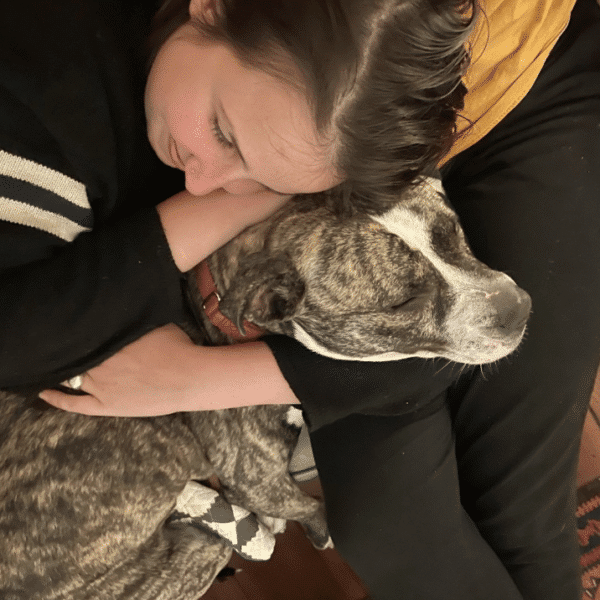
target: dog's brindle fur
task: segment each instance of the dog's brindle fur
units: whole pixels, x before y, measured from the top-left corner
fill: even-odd
[[[178,495],[190,479],[205,480],[216,473],[229,500],[262,515],[301,521],[315,544],[323,546],[327,539],[321,503],[303,494],[288,475],[288,462],[298,434],[284,425],[288,406],[263,406],[143,418],[101,418],[61,412],[30,396],[4,392],[0,399],[3,417],[0,433],[0,597],[4,600],[194,600],[204,593],[229,559],[232,551],[218,537],[165,525]],[[517,347],[530,309],[528,297],[508,278],[485,267],[471,256],[456,218],[430,180],[401,199],[397,208],[375,219],[363,215],[341,220],[325,208],[319,196],[289,203],[268,221],[253,227],[209,258],[222,301],[222,311],[241,324],[246,317],[271,331],[293,335],[318,352],[352,360],[387,360],[409,356],[438,356],[469,363],[494,362]],[[229,341],[206,322],[209,341],[220,344]]]

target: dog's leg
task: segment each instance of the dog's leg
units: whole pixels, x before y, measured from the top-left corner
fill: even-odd
[[[58,600],[146,600],[196,600],[206,592],[222,569],[227,565],[233,551],[216,536],[189,526],[182,527],[163,525],[155,533],[140,549],[138,553],[83,588],[76,591],[72,590]]]
[[[292,431],[286,424],[287,407],[262,406],[218,411],[206,416],[202,426],[211,428],[210,442],[205,445],[207,458],[214,468],[223,489],[223,494],[230,503],[241,506],[258,515],[297,521],[304,527],[311,542],[318,548],[324,548],[331,544],[327,528],[323,503],[302,492],[289,473],[289,462],[298,438],[298,431]],[[205,434],[204,439],[208,440],[209,436]]]
[[[271,493],[265,494],[260,488],[235,481],[235,489],[231,488],[224,481],[224,494],[229,502],[241,505],[258,515],[296,521],[300,523],[312,543],[316,548],[321,549],[332,547],[332,542],[329,535],[324,507],[322,502],[304,493],[287,473],[281,473],[277,478],[272,472],[268,474]]]

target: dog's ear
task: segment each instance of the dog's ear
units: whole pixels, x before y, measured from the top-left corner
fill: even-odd
[[[221,301],[221,310],[227,316],[243,331],[243,321],[247,320],[258,325],[268,328],[269,323],[289,320],[295,316],[305,294],[305,284],[289,256],[282,254],[272,257],[259,252],[241,261],[240,268],[236,274],[230,288]]]
[[[294,266],[291,270],[283,272],[269,269],[269,276],[261,281],[261,284],[257,287],[249,300],[246,319],[259,325],[267,326],[269,322],[291,320],[295,315],[304,295],[305,286]]]

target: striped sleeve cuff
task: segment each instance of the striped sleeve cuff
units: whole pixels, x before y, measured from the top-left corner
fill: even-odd
[[[93,215],[84,184],[61,173],[33,161],[0,150],[0,220],[39,229],[69,242],[76,238],[81,232],[91,230],[93,223]]]

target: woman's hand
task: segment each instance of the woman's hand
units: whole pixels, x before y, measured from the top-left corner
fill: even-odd
[[[39,397],[59,409],[88,415],[138,417],[153,416],[189,411],[210,410],[260,404],[289,404],[298,402],[279,370],[266,344],[254,342],[222,347],[197,347],[182,330],[174,325],[167,325],[151,332],[127,346],[98,366],[83,374],[81,389],[87,395],[74,395],[55,390],[44,390]]]
[[[67,411],[91,415],[116,416],[152,416],[172,413],[190,409],[189,400],[189,374],[185,370],[185,365],[192,357],[196,347],[185,333],[175,325],[167,325],[151,332],[127,346],[98,366],[83,374],[80,390],[88,395],[70,395],[57,390],[45,390],[39,396],[50,404]]]

